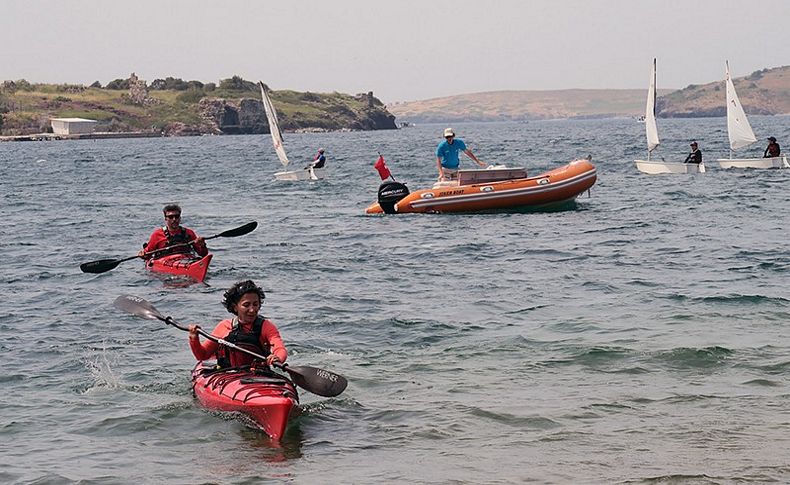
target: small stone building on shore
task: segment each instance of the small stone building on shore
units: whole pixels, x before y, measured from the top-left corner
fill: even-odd
[[[54,134],[63,135],[92,133],[97,122],[98,121],[80,118],[51,118],[51,124]]]

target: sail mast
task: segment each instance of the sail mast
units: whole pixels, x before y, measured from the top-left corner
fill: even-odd
[[[655,110],[656,100],[656,59],[654,58],[652,67],[651,76],[647,99],[645,117],[645,124],[648,152],[648,161],[652,151],[659,146],[660,142],[657,129]]]

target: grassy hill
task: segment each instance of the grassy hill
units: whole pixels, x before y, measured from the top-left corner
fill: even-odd
[[[401,122],[438,122],[516,120],[637,116],[644,115],[646,88],[631,90],[589,90],[579,89],[548,91],[505,91],[476,93],[392,104],[387,107]],[[790,66],[757,71],[748,76],[733,80],[747,114],[790,114]],[[658,90],[657,113],[663,117],[677,117],[722,116],[726,115],[724,83],[722,79],[703,85],[692,85],[680,90]]]
[[[551,91],[501,91],[466,94],[425,100],[392,104],[387,107],[400,121],[425,122],[482,121],[609,117],[620,116],[637,116],[644,113],[646,90],[607,90],[571,89]],[[669,89],[659,93],[669,93]]]
[[[133,77],[132,81],[119,79],[103,87],[95,83],[90,87],[68,84],[32,84],[25,81],[5,81],[0,88],[0,135],[16,135],[47,132],[52,117],[79,117],[100,121],[96,131],[126,132],[131,131],[147,131],[177,134],[224,133],[267,133],[268,129],[257,84],[235,77],[220,81],[219,85],[170,78],[156,80],[149,86]],[[394,118],[379,100],[370,93],[353,96],[341,93],[304,93],[286,90],[270,92],[283,130],[340,130],[395,129]]]
[[[790,65],[776,68],[760,70],[742,78],[733,78],[733,83],[746,113],[772,115],[790,113]],[[657,100],[657,115],[664,117],[693,117],[726,116],[726,103],[725,84],[722,79],[702,85],[691,85],[663,96]]]

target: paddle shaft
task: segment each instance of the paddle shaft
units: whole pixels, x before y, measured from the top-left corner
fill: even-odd
[[[275,361],[272,365],[285,371],[296,381],[298,385],[312,392],[322,395],[334,395],[334,393],[325,393],[311,385],[305,380],[306,376],[300,371],[290,368],[288,364]],[[219,344],[248,355],[265,362],[268,359],[264,356],[244,348],[238,346],[221,338],[216,337],[197,327],[197,333],[210,340]],[[164,322],[181,330],[189,332],[188,328],[181,325],[168,316],[161,318]],[[316,371],[321,372],[320,378],[329,380],[334,383],[336,380],[333,373],[316,369]]]
[[[274,362],[273,365],[287,372],[297,385],[315,394],[326,397],[335,397],[344,391],[348,383],[346,378],[327,370],[308,366],[301,366],[291,367],[284,363]],[[157,319],[186,332],[190,329],[178,323],[171,317],[165,317],[148,302],[142,298],[130,295],[123,295],[116,298],[114,304],[117,308],[146,319]],[[261,360],[267,360],[264,356],[240,347],[230,342],[207,333],[198,327],[196,332],[210,340],[227,347]]]
[[[257,222],[252,222],[238,228],[229,230],[224,232],[203,238],[204,241],[220,237],[233,237],[251,232],[257,225]],[[172,245],[159,249],[144,253],[144,257],[179,247],[192,246],[197,240],[197,238],[186,243],[180,243]],[[124,260],[134,259],[137,256],[135,256]],[[249,226],[252,229],[246,230]]]
[[[142,256],[136,255],[120,259],[105,259],[84,263],[79,267],[83,272],[90,273],[102,273],[113,269],[123,262],[139,258],[147,258],[156,254],[180,247],[191,246],[197,239],[184,243],[179,243],[145,253]],[[253,221],[237,228],[227,230],[218,234],[204,238],[204,241],[220,237],[237,237],[248,233],[254,230],[257,226],[257,222]]]

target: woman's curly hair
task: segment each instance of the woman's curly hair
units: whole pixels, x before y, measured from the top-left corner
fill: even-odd
[[[222,303],[230,314],[235,314],[234,307],[240,300],[244,294],[251,293],[256,293],[259,297],[262,303],[265,298],[265,294],[262,288],[258,286],[251,280],[244,280],[236,283],[224,293]]]

